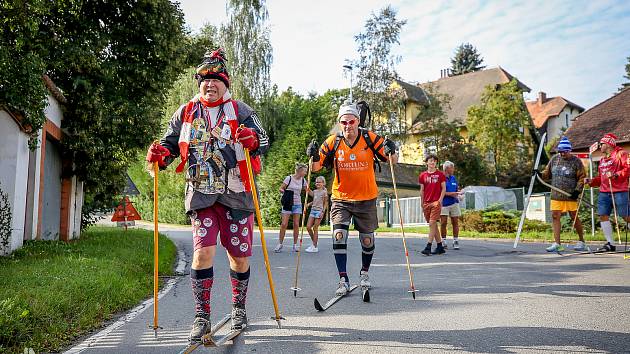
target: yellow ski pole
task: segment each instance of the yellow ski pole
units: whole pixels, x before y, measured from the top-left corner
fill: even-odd
[[[281,328],[281,320],[284,319],[280,314],[276,297],[269,259],[267,249],[261,215],[253,171],[251,164],[250,154],[248,149],[244,149],[245,157],[248,170],[250,184],[254,203],[257,222],[259,229],[265,265],[271,294],[274,308],[275,316],[274,320],[278,323],[278,328]]]
[[[393,165],[391,161],[392,156],[393,155],[389,154],[388,165],[389,163],[392,178],[392,182],[396,200],[398,210],[400,226],[402,234],[402,238],[405,254],[410,283],[410,288],[409,292],[413,295],[412,296],[415,301],[416,296],[415,294],[418,290],[415,289],[414,281],[413,276],[410,265],[409,254],[406,242],[404,227],[404,223],[400,206],[399,197],[398,199],[397,189]]]
[[[159,272],[158,237],[158,177],[159,167],[157,162],[153,162],[154,182],[154,206],[153,210],[154,228],[154,303],[153,326],[154,334],[157,338],[158,320],[158,270]]]
[[[303,236],[305,223],[307,206],[308,196],[308,192],[307,190],[303,207],[301,227],[299,245],[299,251],[297,252],[297,256],[295,274],[294,285],[291,289],[295,297],[297,296],[297,292],[301,290],[298,286],[298,279],[300,263],[302,248]],[[310,182],[311,172],[313,159],[312,156],[309,160],[308,170],[307,177],[307,187],[310,187]]]

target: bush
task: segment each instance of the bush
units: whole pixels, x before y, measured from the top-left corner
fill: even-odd
[[[511,233],[516,232],[522,212],[515,210],[510,210],[506,211],[495,205],[492,205],[484,210],[465,210],[462,215],[460,224],[463,231],[469,231],[495,233]],[[550,230],[550,225],[542,221],[525,219],[523,231],[543,232]]]
[[[8,194],[2,190],[1,185],[0,186],[0,255],[2,255],[9,251],[9,247],[11,238],[12,228],[12,212],[10,203],[8,198]]]

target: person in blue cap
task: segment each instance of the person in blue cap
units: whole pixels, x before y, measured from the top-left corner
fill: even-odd
[[[571,217],[571,221],[575,220],[575,228],[579,237],[579,242],[575,245],[574,250],[579,251],[587,250],[584,241],[584,237],[583,228],[578,216],[578,199],[584,184],[584,179],[586,175],[583,163],[579,158],[571,154],[572,146],[568,138],[563,136],[556,147],[558,153],[552,157],[542,173],[542,178],[546,180],[551,179],[551,185],[561,190],[568,192],[572,196],[567,196],[552,189],[550,208],[552,212],[552,226],[554,241],[551,246],[546,249],[549,252],[557,252],[565,250],[561,243],[560,235],[561,231],[561,218],[564,213],[568,213]]]

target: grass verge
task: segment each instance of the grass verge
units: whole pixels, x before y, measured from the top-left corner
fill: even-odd
[[[36,352],[58,351],[82,334],[97,327],[117,313],[131,308],[152,294],[153,284],[153,231],[134,229],[123,232],[120,228],[92,227],[83,233],[80,240],[69,243],[57,241],[30,241],[10,256],[0,258],[0,352],[21,352],[26,348],[31,348]],[[163,235],[159,237],[159,266],[161,275],[172,275],[176,251],[175,245]]]

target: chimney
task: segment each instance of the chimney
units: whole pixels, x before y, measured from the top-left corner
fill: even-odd
[[[545,92],[540,91],[538,94],[538,105],[540,105],[544,104],[547,98]]]

